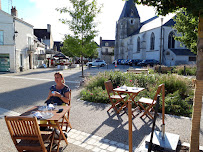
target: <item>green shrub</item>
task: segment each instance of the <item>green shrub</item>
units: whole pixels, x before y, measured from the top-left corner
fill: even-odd
[[[192,105],[188,104],[188,102],[182,99],[180,94],[179,91],[177,91],[172,94],[167,94],[169,95],[165,97],[165,113],[170,114],[181,116],[189,116],[187,117],[191,116],[192,112]]]
[[[186,116],[190,116],[192,111],[193,97],[193,88],[191,80],[183,77],[176,74],[149,74],[147,75],[143,74],[125,73],[117,71],[115,72],[112,71],[108,72],[100,73],[97,75],[89,78],[86,82],[85,88],[81,92],[81,99],[91,102],[104,103],[110,103],[107,92],[105,90],[104,81],[111,80],[114,88],[124,85],[129,86],[143,87],[145,90],[141,92],[135,97],[135,101],[139,100],[142,97],[146,97],[153,98],[159,85],[163,83],[165,84],[165,91],[166,113]],[[162,99],[159,100],[162,102]],[[160,106],[161,109],[161,103]]]
[[[184,65],[186,66],[181,65],[183,66],[175,66],[173,72],[178,74],[181,75],[188,75],[193,76],[191,75],[196,75],[196,66]],[[185,68],[185,73],[184,70],[184,66]]]
[[[81,99],[86,101],[98,103],[109,103],[109,98],[107,93],[106,90],[103,90],[102,87],[96,87],[91,90],[89,90],[83,89],[80,93],[80,94],[82,97]]]

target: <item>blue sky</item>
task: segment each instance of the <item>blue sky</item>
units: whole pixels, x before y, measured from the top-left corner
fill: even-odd
[[[51,24],[52,32],[53,37],[54,41],[59,41],[63,40],[64,34],[70,33],[70,32],[67,25],[62,24],[59,20],[59,18],[68,18],[67,14],[65,14],[61,15],[60,13],[55,10],[55,8],[60,8],[65,6],[69,8],[71,6],[69,2],[69,0],[12,0],[12,4],[14,7],[15,5],[18,12],[18,18],[22,19],[27,22],[31,24],[36,28],[47,28],[47,24]],[[115,39],[115,35],[116,21],[118,20],[124,5],[125,1],[121,0],[97,0],[99,4],[103,4],[103,6],[101,14],[97,17],[97,22],[98,20],[99,24],[97,27],[98,31],[99,29],[99,34],[95,39],[95,40],[98,44],[100,35],[103,39],[108,40],[113,40]],[[142,21],[144,21],[154,16],[155,14],[154,8],[140,5],[137,8]],[[11,4],[10,0],[1,0],[2,5],[2,9],[10,14]]]

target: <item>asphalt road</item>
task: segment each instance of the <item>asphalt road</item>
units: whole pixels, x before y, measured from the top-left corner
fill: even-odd
[[[117,116],[113,111],[107,112],[110,105],[94,103],[79,100],[79,92],[83,88],[79,87],[81,79],[81,68],[75,68],[73,69],[63,70],[66,83],[72,90],[72,95],[70,119],[71,124],[74,129],[81,132],[86,133],[90,136],[96,136],[102,140],[104,139],[118,143],[118,145],[128,145],[128,118],[127,113],[123,112]],[[19,73],[0,73],[0,108],[10,110],[19,114],[24,112],[35,105],[43,105],[51,85],[55,84],[54,79],[54,74],[58,69],[48,68],[46,69],[39,69],[31,70]],[[189,142],[190,140],[191,119],[183,117],[179,117],[166,115],[165,121],[166,123],[166,131],[172,133],[180,135],[180,142]],[[141,119],[139,116],[133,119],[133,147],[137,148],[144,139],[151,131],[152,121],[148,117]],[[3,118],[0,118],[0,152],[15,151],[15,148],[11,140]],[[96,67],[89,68],[85,67],[84,71],[85,75],[94,75],[100,72],[108,70],[115,70],[114,64],[100,68]],[[91,150],[77,145],[77,144],[71,143],[64,151],[74,152],[91,151]],[[201,121],[200,140],[201,147],[203,145],[203,121]],[[156,130],[160,130],[161,122],[161,114],[157,119],[156,126]],[[130,67],[120,65],[116,68],[125,71]],[[123,149],[127,151],[127,147]]]

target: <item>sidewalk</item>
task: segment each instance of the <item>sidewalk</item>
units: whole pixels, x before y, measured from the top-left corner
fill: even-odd
[[[74,70],[65,70],[64,74],[69,85],[72,90],[72,95],[70,117],[70,121],[73,128],[68,134],[68,140],[69,144],[63,152],[87,152],[91,151],[100,152],[104,151],[109,152],[111,151],[116,152],[122,152],[128,151],[128,115],[123,111],[117,116],[113,110],[107,113],[107,111],[110,105],[98,103],[92,103],[85,101],[79,100],[79,94],[82,88],[78,89],[78,83],[74,82],[75,81],[80,82],[79,74],[81,76],[81,71],[75,74]],[[47,70],[41,77],[40,71],[34,75],[28,75],[30,72],[22,73],[22,77],[20,74],[8,74],[11,76],[16,75],[17,79],[12,79],[12,83],[13,82],[19,81],[22,87],[27,87],[25,90],[17,88],[10,90],[4,87],[4,91],[0,93],[2,95],[0,101],[4,101],[9,98],[10,92],[17,95],[10,99],[9,101],[16,100],[24,103],[30,96],[28,93],[33,93],[32,89],[35,91],[40,89],[40,94],[41,98],[38,97],[34,101],[30,100],[25,107],[30,107],[34,104],[42,104],[42,98],[46,98],[47,94],[47,89],[54,82],[52,73]],[[172,133],[180,135],[180,141],[188,143],[190,142],[191,120],[190,118],[166,115],[165,120],[166,128],[166,132]],[[133,146],[135,151],[138,151],[140,145],[148,134],[151,132],[152,120],[144,116],[142,120],[139,115],[135,118],[133,118]],[[4,119],[0,118],[0,139],[1,137],[0,143],[1,145],[0,150],[1,152],[16,151],[7,129]],[[20,108],[13,104],[11,104],[9,109],[13,110],[7,112],[8,108],[4,108],[0,107],[0,117],[4,115],[16,115],[20,113],[20,110],[25,111],[24,107],[20,105]],[[160,114],[158,118],[157,118],[155,130],[160,130],[162,121]],[[200,140],[200,145],[203,146],[203,121],[201,121]],[[11,77],[0,77],[1,80],[5,80],[3,84],[8,83],[7,79]],[[73,78],[67,75],[73,72]],[[19,92],[23,96],[18,96]],[[21,78],[22,80],[25,83],[21,83]],[[23,95],[22,91],[26,92]],[[29,87],[28,88],[27,83],[29,83]],[[77,80],[75,80],[77,76]],[[27,96],[24,95],[28,94]]]

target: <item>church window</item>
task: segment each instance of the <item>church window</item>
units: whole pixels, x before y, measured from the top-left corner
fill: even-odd
[[[133,20],[131,20],[131,24],[133,24]]]
[[[155,37],[154,33],[151,34],[150,43],[150,50],[154,50],[155,42]]]
[[[4,31],[0,31],[0,45],[3,45],[4,43]]]
[[[140,37],[138,37],[137,42],[137,52],[140,52]]]
[[[175,35],[173,31],[169,33],[168,40],[168,48],[175,48],[175,38],[174,40]]]

